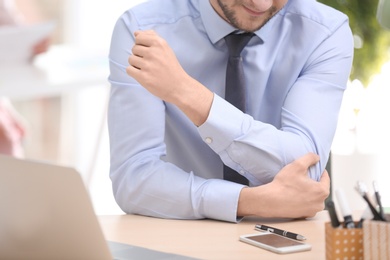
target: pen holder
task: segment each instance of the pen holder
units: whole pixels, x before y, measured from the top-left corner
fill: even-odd
[[[326,260],[335,260],[354,259],[356,260],[363,259],[364,255],[363,234],[363,228],[354,228],[350,229],[344,228],[332,228],[330,221],[325,224],[325,232],[326,254]]]
[[[378,259],[383,260],[390,260],[390,222],[376,221],[367,220],[363,222],[364,242],[364,260],[376,260]],[[390,215],[388,214],[386,219],[390,219]]]

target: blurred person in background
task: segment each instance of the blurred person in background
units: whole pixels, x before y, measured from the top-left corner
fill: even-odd
[[[5,97],[0,96],[0,153],[18,157],[23,157],[24,153],[23,148],[23,139],[26,133],[26,125],[25,121],[22,117],[13,107],[10,101]],[[40,16],[38,10],[37,10],[35,1],[30,0],[26,1],[20,0],[0,0],[0,26],[16,26],[24,24],[34,23],[40,21]],[[47,51],[50,44],[50,38],[46,38],[35,44],[31,51],[31,59],[37,55]]]

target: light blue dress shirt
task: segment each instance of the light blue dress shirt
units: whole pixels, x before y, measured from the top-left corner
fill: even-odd
[[[228,52],[223,37],[236,30],[218,15],[207,0],[152,0],[126,11],[118,20],[113,32],[110,54],[110,74],[111,92],[108,116],[111,156],[110,176],[116,200],[124,212],[166,218],[191,219],[209,218],[236,222],[238,200],[242,185],[222,180],[223,172],[223,162],[248,178],[252,187],[270,182],[282,167],[308,152],[319,154],[322,160],[308,171],[311,178],[318,180],[326,165],[337,122],[339,110],[351,67],[353,52],[352,36],[346,15],[312,0],[289,0],[284,8],[256,33],[242,53],[248,91],[246,115],[224,100],[225,74]],[[209,116],[204,124],[197,127],[175,106],[152,95],[125,72],[134,42],[133,31],[153,29],[169,43],[185,71],[215,93]]]

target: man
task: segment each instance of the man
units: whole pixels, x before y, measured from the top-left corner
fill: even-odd
[[[313,0],[156,0],[144,3],[124,13],[118,21],[114,29],[110,53],[110,81],[112,85],[108,118],[109,123],[111,158],[111,176],[116,201],[125,212],[167,218],[191,219],[208,218],[234,222],[240,217],[247,216],[300,218],[312,216],[323,208],[323,203],[329,192],[329,178],[325,168],[336,126],[339,109],[350,71],[353,53],[352,37],[346,16]],[[241,53],[247,91],[245,113],[225,100],[226,66],[229,54],[224,36],[242,32],[254,32],[253,36]],[[250,181],[248,186],[223,180],[223,163]]]

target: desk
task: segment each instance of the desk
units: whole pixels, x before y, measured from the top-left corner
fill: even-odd
[[[325,233],[324,222],[329,221],[328,213],[324,211],[317,214],[315,218],[308,220],[291,221],[281,220],[267,220],[256,218],[246,218],[238,224],[209,220],[172,220],[162,219],[133,215],[109,216],[99,216],[99,220],[107,240],[138,246],[160,251],[188,256],[203,259],[243,259],[247,260],[254,259],[285,259],[292,260],[296,259],[303,260],[320,260],[325,259]],[[254,225],[258,223],[269,224],[269,225],[304,235],[312,246],[312,250],[307,252],[303,252],[284,255],[279,255],[253,246],[242,242],[238,241],[239,236],[245,234],[258,233],[254,229]]]

